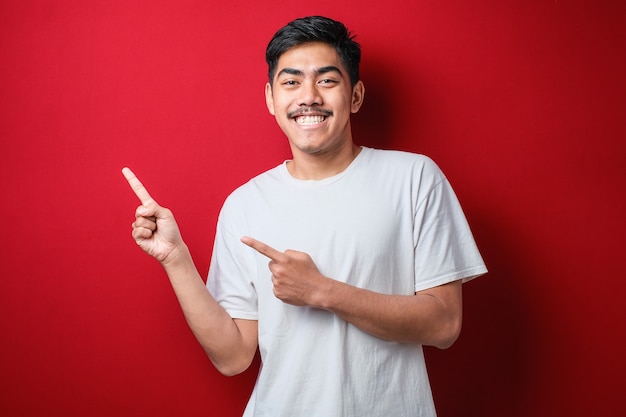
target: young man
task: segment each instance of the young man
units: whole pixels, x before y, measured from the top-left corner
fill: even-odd
[[[141,248],[163,263],[190,327],[216,367],[227,376],[245,371],[259,348],[263,364],[244,416],[435,416],[435,412],[421,346],[450,347],[460,332],[462,317],[462,282],[487,272],[457,200],[444,175],[430,159],[420,155],[394,151],[383,151],[357,146],[351,137],[350,115],[358,111],[364,99],[364,86],[357,76],[361,50],[343,24],[320,16],[295,20],[277,32],[268,47],[269,82],[266,87],[266,105],[289,140],[293,158],[249,181],[229,195],[220,213],[208,281],[205,288],[170,211],[158,205],[128,168],[123,172],[142,203],[137,210],[132,235]]]

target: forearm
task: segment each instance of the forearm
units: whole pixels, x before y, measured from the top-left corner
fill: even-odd
[[[330,311],[364,331],[377,337],[391,341],[435,346],[441,348],[449,348],[459,335],[462,321],[462,298],[460,281],[451,283],[412,295],[386,295],[354,287],[334,280],[330,280],[318,301],[319,307]]]
[[[183,245],[169,256],[162,264],[167,274],[185,317],[190,328],[210,359],[219,371],[227,375],[233,375],[241,372],[249,366],[256,350],[256,322],[234,321],[230,316],[216,301],[209,292],[195,266],[187,247]]]
[[[436,346],[442,348],[447,348],[455,341],[459,334],[462,320],[462,305],[461,282],[457,281],[405,296],[395,295],[387,295],[358,288],[323,276],[307,253],[291,250],[281,252],[251,237],[243,237],[241,241],[272,260],[269,264],[275,296],[283,302],[298,306],[308,306],[328,310],[366,332],[380,338],[392,341]]]
[[[138,246],[161,263],[167,274],[190,328],[214,364],[222,373],[230,375],[241,372],[249,366],[256,351],[258,337],[256,321],[233,320],[209,293],[194,264],[188,249],[182,238],[177,224],[171,211],[159,205],[150,195],[143,185],[130,169],[124,168],[123,173],[132,189],[140,200],[142,204],[136,209],[132,235]]]

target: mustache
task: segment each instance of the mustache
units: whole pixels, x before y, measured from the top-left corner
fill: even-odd
[[[310,107],[303,107],[287,113],[288,118],[292,118],[300,115],[307,114],[320,114],[329,117],[334,115],[332,111],[315,106]]]

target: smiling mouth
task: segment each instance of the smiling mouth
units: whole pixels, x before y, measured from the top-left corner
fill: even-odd
[[[299,116],[293,117],[297,124],[302,125],[313,125],[321,123],[325,120],[326,120],[326,116],[320,115],[301,115]]]
[[[322,123],[329,117],[333,115],[332,111],[324,109],[317,107],[302,107],[292,112],[288,113],[288,117],[294,120],[298,125],[305,126],[311,126]]]

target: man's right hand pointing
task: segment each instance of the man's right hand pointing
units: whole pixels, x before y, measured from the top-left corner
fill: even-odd
[[[142,204],[136,210],[135,215],[136,219],[132,226],[133,228],[132,235],[137,244],[147,253],[162,263],[166,262],[173,251],[179,247],[184,246],[178,226],[171,211],[159,205],[150,195],[145,187],[130,169],[126,167],[121,170],[132,189]]]

